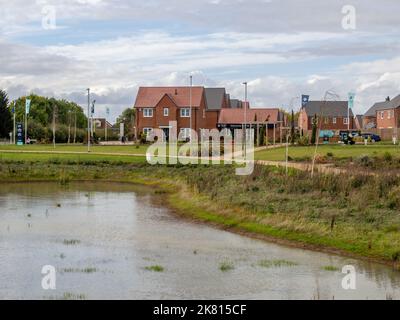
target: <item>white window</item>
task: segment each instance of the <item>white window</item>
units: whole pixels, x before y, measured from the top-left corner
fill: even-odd
[[[329,124],[329,118],[327,117],[326,116],[324,120],[325,124]]]
[[[168,108],[164,108],[163,111],[164,116],[167,117],[169,116],[169,109]]]
[[[151,108],[144,108],[143,111],[143,116],[147,118],[153,117],[153,109]]]
[[[335,117],[334,116],[332,121],[334,125],[335,124],[337,123],[337,118]]]
[[[190,138],[190,128],[181,128],[180,130],[180,134],[179,136],[180,140],[185,140],[189,138]]]
[[[389,110],[388,113],[388,119],[392,118],[391,117],[391,110]]]
[[[180,111],[180,116],[183,117],[190,117],[190,108],[181,108]]]
[[[349,122],[349,120],[346,116],[344,119],[343,117],[343,122],[344,124],[348,124]]]
[[[149,133],[150,135],[153,130],[153,128],[144,128],[143,131],[143,133],[147,136]]]
[[[384,111],[381,111],[380,113],[380,117],[383,121],[384,117]]]

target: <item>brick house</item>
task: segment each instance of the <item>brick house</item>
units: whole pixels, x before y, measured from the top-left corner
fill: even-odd
[[[136,110],[136,128],[137,134],[143,133],[146,134],[158,127],[163,130],[167,140],[170,132],[169,121],[177,121],[177,125],[178,135],[181,131],[185,138],[189,137],[190,127],[199,134],[201,129],[213,129],[217,128],[217,123],[221,110],[230,107],[230,103],[229,96],[224,88],[186,87],[140,87],[136,99],[134,107]],[[192,111],[192,122],[190,125],[190,113]]]
[[[400,94],[392,100],[386,99],[388,100],[382,103],[379,103],[378,107],[375,109],[376,115],[376,129],[390,129],[399,128],[400,126],[399,119],[400,121]]]
[[[281,128],[285,127],[287,120],[285,115],[279,108],[250,108],[250,104],[247,104],[247,111],[244,110],[244,103],[241,102],[241,108],[236,107],[232,108],[222,109],[218,121],[218,128],[221,129],[227,128],[232,130],[237,129],[242,129],[246,122],[248,127],[250,126],[256,130],[261,128],[261,126],[266,126],[266,135],[270,141],[277,141],[280,137]]]
[[[347,130],[350,123],[350,129],[355,129],[355,122],[353,113],[351,108],[348,116],[348,101],[309,101],[305,106],[301,108],[299,119],[299,128],[305,133],[311,130],[314,116],[317,116],[318,126],[321,130]]]

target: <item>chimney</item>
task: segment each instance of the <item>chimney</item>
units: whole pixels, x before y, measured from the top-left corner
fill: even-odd
[[[390,101],[390,97],[389,96],[386,98],[386,102],[389,102]]]

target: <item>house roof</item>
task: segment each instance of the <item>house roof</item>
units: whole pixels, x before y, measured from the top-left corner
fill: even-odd
[[[159,102],[164,95],[168,95],[176,104],[179,107],[186,107],[190,106],[190,87],[140,87],[136,98],[135,107],[136,108],[155,107]],[[204,87],[192,87],[192,107],[198,107],[200,106],[204,91]]]
[[[260,108],[258,109],[247,109],[247,118],[246,116],[247,123],[258,122],[266,122],[275,123],[279,121],[281,117],[280,114],[280,110],[277,108]],[[244,109],[237,109],[223,108],[220,113],[218,123],[221,124],[241,124],[245,122]],[[255,122],[255,117],[258,119]]]
[[[205,88],[205,92],[207,107],[208,110],[221,110],[225,96],[226,95],[225,88]]]
[[[376,103],[369,109],[368,110],[364,115],[364,116],[369,117],[374,117],[376,116],[376,112],[377,110],[381,110],[381,108],[385,108],[387,101],[383,102],[380,102]]]
[[[230,107],[233,109],[237,108],[241,108],[242,106],[242,102],[238,99],[230,99]]]
[[[304,108],[308,116],[315,116],[313,115],[332,117],[347,117],[348,113],[348,101],[309,101]],[[350,117],[353,117],[353,113],[350,108]]]
[[[389,101],[380,102],[376,103],[366,112],[364,116],[368,116],[372,117],[376,116],[376,112],[380,110],[394,109],[400,107],[400,94],[393,99]]]

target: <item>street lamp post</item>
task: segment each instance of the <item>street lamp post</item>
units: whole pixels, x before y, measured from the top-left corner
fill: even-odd
[[[87,130],[88,148],[88,152],[90,152],[90,138],[91,140],[90,131],[90,88],[87,89],[88,94],[88,98],[87,113],[87,119],[88,123]]]
[[[190,75],[190,84],[189,93],[190,115],[190,143],[192,143],[192,89],[193,81],[193,77],[194,76]]]
[[[245,93],[244,110],[244,157],[246,160],[247,152],[246,148],[247,146],[247,103],[248,98],[247,97],[247,92],[248,84],[249,83],[245,82],[243,84],[245,87]]]

